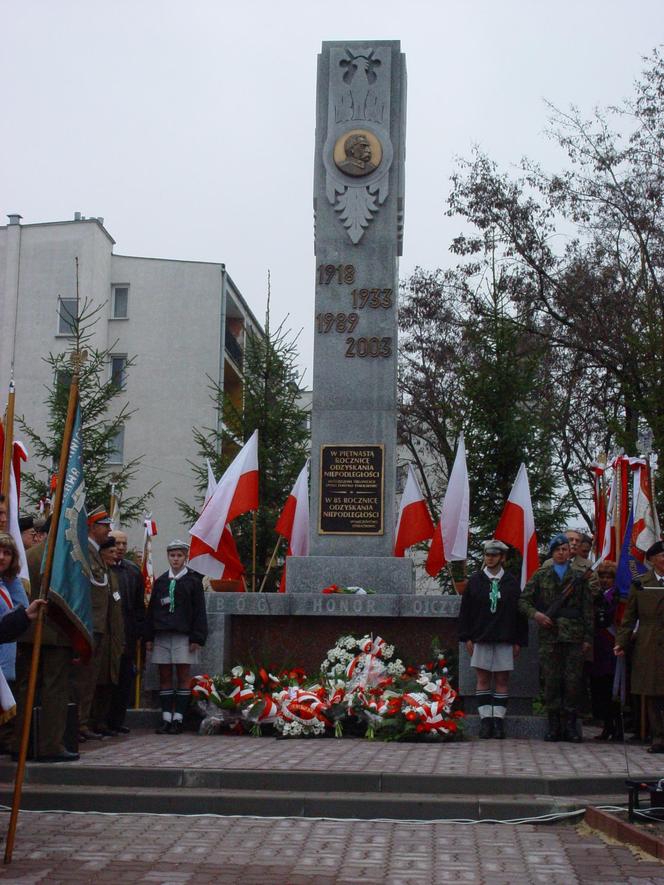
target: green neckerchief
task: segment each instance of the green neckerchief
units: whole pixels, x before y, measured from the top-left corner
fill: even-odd
[[[498,600],[502,597],[499,588],[500,579],[491,579],[491,586],[489,598],[490,600],[490,609],[491,613],[496,613]]]
[[[169,613],[173,613],[175,608],[175,597],[176,579],[172,578],[169,583]]]

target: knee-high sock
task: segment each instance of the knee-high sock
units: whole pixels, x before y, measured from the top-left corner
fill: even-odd
[[[496,718],[505,718],[508,699],[508,693],[501,693],[493,692],[493,716]]]
[[[173,720],[182,720],[188,709],[190,698],[190,690],[186,689],[182,690],[178,689],[175,694],[175,711],[173,715]]]
[[[488,689],[486,690],[476,690],[476,696],[478,700],[478,713],[481,719],[494,716],[491,700],[492,700],[492,691]]]
[[[163,720],[170,722],[172,718],[173,703],[175,696],[174,690],[170,689],[168,690],[163,690],[159,692]]]

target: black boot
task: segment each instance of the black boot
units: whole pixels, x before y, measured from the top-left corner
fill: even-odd
[[[493,737],[494,733],[494,719],[491,717],[484,717],[480,719],[479,739],[488,739]]]
[[[583,741],[579,734],[577,728],[577,716],[576,712],[567,712],[566,720],[563,739],[568,742],[579,743]]]
[[[494,738],[501,740],[505,738],[504,720],[503,718],[495,717],[493,720],[493,734]]]
[[[548,713],[548,729],[546,734],[544,740],[550,742],[556,742],[561,740],[561,732],[560,713]]]
[[[612,740],[614,736],[615,729],[615,725],[613,721],[609,718],[605,718],[602,731],[599,735],[597,735],[592,739],[595,741],[600,741],[602,742]]]

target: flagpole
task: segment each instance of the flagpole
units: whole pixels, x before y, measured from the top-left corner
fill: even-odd
[[[255,510],[253,513],[252,548],[252,592],[255,592],[256,588],[256,545],[257,523],[257,513]]]
[[[6,865],[11,863],[23,785],[36,685],[43,628],[43,607],[40,606],[35,624],[32,655],[24,710],[18,761],[15,777],[12,809],[7,833],[4,860]],[[51,513],[51,524],[47,540],[45,563],[38,598],[47,599],[51,576],[56,540],[61,509],[75,415],[78,401],[78,389],[81,354],[77,351],[73,358],[74,369],[72,377],[58,468],[58,480]]]
[[[260,593],[262,592],[272,566],[279,546],[281,541],[281,537],[279,536],[276,543],[271,557],[264,577],[258,592]]]
[[[10,472],[12,464],[14,421],[15,401],[15,386],[13,378],[10,381],[4,425],[4,444],[2,466],[2,475],[1,494],[4,495],[8,519],[11,515],[9,512],[10,500],[9,502],[10,478]]]

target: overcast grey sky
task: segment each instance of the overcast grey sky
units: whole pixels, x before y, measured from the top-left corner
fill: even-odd
[[[322,40],[400,39],[408,70],[405,246],[400,275],[419,265],[430,268],[452,264],[447,245],[460,226],[443,215],[455,155],[468,155],[475,142],[505,166],[527,155],[553,165],[560,159],[545,136],[546,98],[562,108],[573,102],[588,111],[627,96],[647,54],[662,40],[664,19],[662,0],[558,0],[554,4],[523,0],[332,2],[313,0],[191,0],[188,4],[166,0],[0,0],[3,71],[0,152],[0,213],[20,212],[25,223],[70,219],[75,211],[102,217],[121,254],[224,262],[258,319],[264,316],[267,269],[271,270],[273,322],[290,313],[289,326],[299,331],[302,366],[312,366],[313,274],[312,191],[316,63]]]

